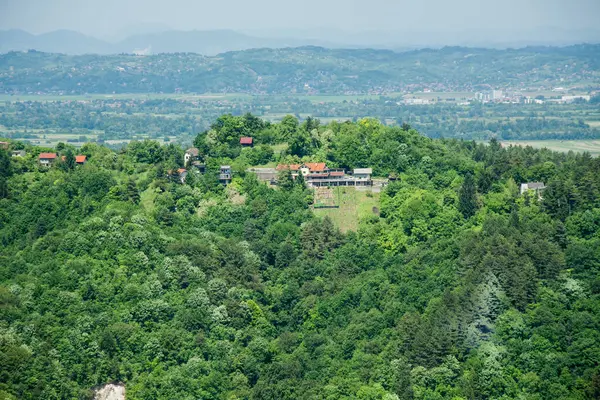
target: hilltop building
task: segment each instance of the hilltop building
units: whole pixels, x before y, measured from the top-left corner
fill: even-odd
[[[252,147],[253,145],[253,138],[251,137],[241,137],[240,140],[240,145],[243,147]]]
[[[38,158],[40,165],[46,167],[50,167],[57,157],[57,153],[40,153],[38,157]]]
[[[532,191],[536,193],[539,199],[541,199],[541,195],[542,193],[546,188],[543,182],[530,182],[526,183],[522,183],[520,187],[520,194],[522,195],[527,192]]]
[[[371,181],[372,168],[363,168],[355,169],[353,174],[348,175],[344,169],[331,169],[326,166],[326,163],[305,163],[303,164],[291,164],[287,165],[283,164],[278,165],[276,169],[278,171],[289,169],[294,179],[300,174],[302,174],[308,187],[341,186],[372,186],[373,182]]]
[[[185,181],[187,174],[187,170],[183,168],[179,168],[177,171],[179,178],[179,179],[182,184],[186,182]]]
[[[199,173],[204,174],[207,166],[199,161],[192,161],[191,164],[193,168],[194,168],[196,173]]]
[[[184,156],[184,165],[188,167],[189,163],[197,160],[199,155],[199,150],[193,147],[186,150]]]
[[[232,177],[232,173],[231,166],[227,165],[222,165],[220,168],[219,180],[221,184],[227,185],[231,183]]]

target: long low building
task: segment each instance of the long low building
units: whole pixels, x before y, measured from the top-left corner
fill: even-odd
[[[276,169],[270,168],[252,168],[247,171],[255,173],[259,179],[275,183],[279,172],[285,170],[290,170],[294,179],[296,179],[300,173],[303,176],[308,187],[341,186],[372,186],[373,183],[371,178],[372,172],[372,168],[359,168],[354,170],[352,174],[347,174],[344,169],[331,169],[326,166],[326,163],[306,163],[302,164],[279,164]]]

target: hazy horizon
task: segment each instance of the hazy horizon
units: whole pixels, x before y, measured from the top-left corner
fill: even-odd
[[[37,0],[0,0],[0,30],[21,29],[34,34],[39,34],[57,30],[71,30],[106,40],[118,40],[131,35],[170,30],[206,30],[227,29],[260,36],[292,36],[329,40],[345,39],[366,42],[391,40],[386,34],[394,33],[393,40],[399,43],[423,43],[445,41],[449,44],[524,41],[537,41],[546,38],[550,41],[598,40],[600,30],[597,26],[597,20],[600,15],[600,3],[596,0],[576,0],[569,2],[557,0],[509,0],[487,4],[474,0],[457,0],[453,1],[433,0],[422,1],[356,0],[345,1],[337,0],[322,1],[308,0],[302,3],[285,3],[274,0],[215,2],[185,0],[158,1],[154,0],[49,0],[41,2]]]

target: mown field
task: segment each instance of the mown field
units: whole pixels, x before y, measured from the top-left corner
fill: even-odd
[[[372,192],[369,190],[357,190],[353,187],[338,187],[330,189],[333,202],[339,208],[318,208],[314,209],[315,214],[322,217],[329,216],[337,227],[344,232],[357,229],[360,219],[372,215],[379,210],[379,201],[380,193]]]
[[[502,146],[508,146],[512,145],[519,146],[530,146],[537,149],[542,148],[547,148],[554,151],[565,152],[571,151],[578,152],[588,152],[595,156],[600,156],[600,140],[526,140],[521,141],[501,141]]]

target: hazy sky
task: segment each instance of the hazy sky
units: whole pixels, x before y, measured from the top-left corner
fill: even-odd
[[[98,36],[113,36],[126,29],[148,23],[163,25],[180,30],[229,29],[246,30],[334,28],[353,31],[372,30],[384,30],[453,32],[471,30],[521,30],[551,27],[571,30],[588,29],[597,29],[600,18],[600,0],[389,0],[158,0],[0,0],[0,29],[20,28],[36,34],[58,29],[71,29]]]

